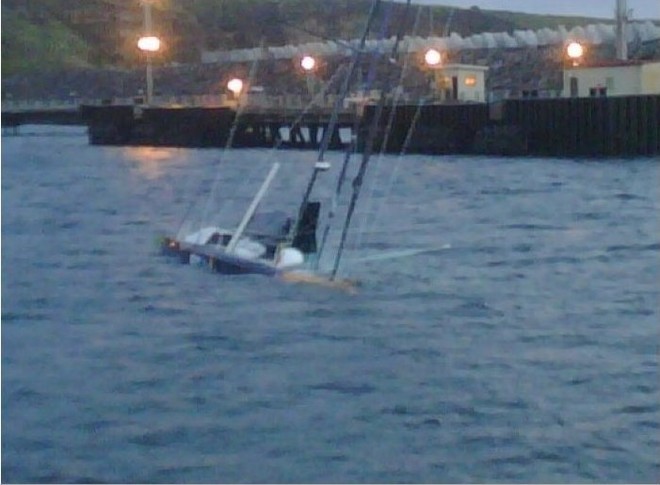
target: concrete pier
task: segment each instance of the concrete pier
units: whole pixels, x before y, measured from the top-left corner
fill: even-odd
[[[88,125],[90,143],[100,145],[141,145],[195,147],[226,147],[232,125],[235,129],[231,145],[236,148],[280,146],[284,148],[305,148],[316,149],[329,126],[331,117],[331,110],[270,110],[248,111],[241,114],[237,122],[237,110],[227,107],[194,107],[190,108],[174,107],[170,108],[122,105],[118,106],[82,106],[82,115]],[[343,146],[338,134],[340,129],[352,127],[355,123],[356,112],[349,110],[341,113],[334,131],[331,135],[329,148],[337,149]],[[282,133],[289,133],[286,138]]]
[[[386,108],[379,121],[375,149],[392,153],[463,154],[485,154],[511,156],[582,157],[613,157],[660,156],[660,95],[578,98],[548,98],[510,99],[490,104],[483,103],[408,105]],[[150,107],[127,105],[84,105],[79,109],[32,111],[28,113],[2,112],[2,125],[7,132],[24,123],[87,124],[90,144],[103,145],[140,145],[198,147],[226,147],[232,125],[235,129],[231,147],[269,147],[317,149],[330,123],[331,111],[328,107],[308,109],[280,107],[246,110],[237,120],[237,110],[229,107]],[[357,131],[358,143],[362,146],[376,109],[375,105],[369,103],[361,111],[354,106],[339,113],[338,123],[330,138],[330,150],[344,147],[338,130]]]
[[[47,108],[28,110],[2,111],[1,116],[1,123],[3,130],[11,129],[15,131],[22,125],[29,124],[37,124],[42,125],[46,124],[65,125],[85,125],[82,115],[81,110],[76,106],[68,108],[56,108],[47,109]]]

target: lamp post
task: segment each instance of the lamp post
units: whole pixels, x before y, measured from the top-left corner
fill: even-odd
[[[160,39],[152,34],[153,26],[152,27],[151,4],[151,0],[142,0],[142,4],[144,9],[144,27],[145,35],[138,40],[138,48],[146,54],[146,83],[147,87],[146,96],[146,103],[147,105],[151,104],[153,97],[153,78],[152,55],[160,49],[161,45]]]

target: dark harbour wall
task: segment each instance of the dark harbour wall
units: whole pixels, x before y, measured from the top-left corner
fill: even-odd
[[[94,145],[142,145],[196,147],[223,147],[228,137],[229,129],[236,113],[228,108],[152,108],[144,109],[139,106],[121,105],[119,106],[81,106],[82,117],[87,123],[90,143]]]
[[[519,127],[525,137],[528,151],[536,155],[557,156],[646,156],[660,155],[660,96],[645,96],[612,97],[548,100],[509,101],[504,105],[503,121],[508,124]]]
[[[489,108],[487,104],[476,104],[412,105],[396,107],[393,114],[391,108],[385,108],[380,118],[373,151],[379,151],[383,148],[390,153],[420,153],[437,154],[472,153],[475,135],[489,123]],[[362,120],[359,146],[363,148],[376,110],[376,106],[366,106]]]
[[[518,99],[487,105],[434,105],[418,107],[404,106],[397,108],[391,122],[392,130],[387,138],[386,151],[393,153],[401,152],[438,154],[451,153],[565,157],[576,156],[585,157],[660,156],[660,95],[588,98]],[[380,119],[376,147],[381,146],[392,113],[386,109]],[[375,113],[375,106],[366,107],[360,139],[364,142],[369,125]]]
[[[379,120],[374,149],[394,153],[462,154],[485,154],[519,156],[583,157],[660,156],[660,95],[641,96],[585,98],[518,99],[489,104],[458,104],[410,105],[384,110]],[[236,113],[230,108],[144,108],[137,106],[82,106],[82,114],[89,128],[89,139],[91,144],[176,146],[191,147],[225,147]],[[291,126],[291,122],[274,114],[249,113],[237,126],[232,145],[236,147],[270,147],[281,141],[279,128]],[[327,120],[307,117],[300,125],[315,134],[308,140],[298,130],[299,138],[292,137],[283,147],[313,148],[318,146],[316,133],[327,126]],[[369,104],[365,109],[359,124],[358,143],[363,148],[377,107]],[[330,148],[342,148],[337,136]],[[349,120],[344,120],[341,127],[351,127]]]
[[[83,105],[80,110],[88,128],[89,142],[94,145],[144,145],[186,147],[225,147],[236,118],[236,111],[228,107],[171,107],[144,107],[136,105]],[[328,125],[331,116],[329,112],[309,112],[303,115],[293,110],[283,110],[276,112],[249,112],[242,114],[234,129],[231,146],[236,148],[259,147],[272,147],[277,144],[285,148],[318,148],[321,137]],[[338,129],[354,127],[355,114],[342,113],[338,118],[336,127],[330,139],[329,149],[343,148]],[[283,140],[280,132],[284,127],[290,131],[289,140]]]
[[[80,125],[84,124],[80,109],[73,107],[69,109],[48,109],[25,111],[3,111],[1,114],[1,124],[3,129],[16,129],[22,125],[27,124],[43,125],[46,124],[69,125]]]

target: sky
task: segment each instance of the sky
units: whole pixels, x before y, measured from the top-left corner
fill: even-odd
[[[538,14],[573,15],[600,18],[613,18],[616,0],[412,0],[414,4],[455,6],[465,8],[476,6],[485,10],[502,10],[517,11]],[[632,10],[632,19],[660,19],[660,0],[628,0],[628,8]],[[397,0],[403,2],[406,0]]]

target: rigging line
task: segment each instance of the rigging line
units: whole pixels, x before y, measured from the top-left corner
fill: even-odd
[[[385,192],[386,196],[390,194],[397,176],[398,176],[398,171],[403,157],[406,153],[421,113],[421,110],[424,105],[424,99],[422,98],[418,104],[410,126],[407,132],[402,148],[397,157],[397,161],[392,172]],[[377,215],[380,211],[380,207],[376,213]]]
[[[228,149],[233,145],[233,141],[239,125],[239,121],[242,117],[247,105],[246,99],[248,94],[247,91],[253,83],[257,72],[258,60],[256,57],[250,67],[247,84],[244,91],[239,96],[238,101],[238,105],[234,119],[224,148],[221,157],[225,154]],[[221,170],[216,170],[216,175],[213,183],[211,189],[203,215],[202,224],[207,220],[215,200],[222,174]],[[250,177],[244,177],[242,182],[246,183],[252,175],[250,173]],[[264,40],[262,38],[260,48],[264,49]],[[220,165],[222,158],[217,164]],[[257,169],[254,167],[252,171],[253,172]],[[225,213],[221,209],[220,213]]]
[[[324,154],[329,145],[331,137],[337,123],[339,110],[348,92],[350,85],[350,81],[355,71],[358,62],[365,47],[367,38],[371,29],[376,12],[381,0],[373,0],[370,9],[364,31],[360,40],[359,49],[354,52],[348,72],[345,78],[341,89],[340,94],[336,100],[328,127],[324,133],[318,157],[319,162],[323,160]]]
[[[356,152],[357,148],[357,135],[360,125],[359,117],[355,117],[352,129],[350,142],[346,147],[345,154],[340,174],[337,180],[336,188],[331,201],[331,206],[329,211],[319,247],[316,257],[315,264],[315,268],[317,271],[329,235],[330,227],[338,209],[338,202],[346,176],[347,170],[352,154]],[[393,8],[391,5],[387,12],[387,18],[386,22],[388,26]],[[381,54],[375,51],[372,60],[372,68],[374,67],[376,56]],[[370,75],[367,86],[368,89],[374,79]],[[380,37],[384,36],[384,26],[381,30]]]
[[[370,157],[373,149],[374,142],[378,128],[379,120],[383,110],[386,98],[384,93],[388,91],[390,76],[386,76],[384,89],[380,92],[380,99],[373,117],[363,152],[362,160],[359,167],[358,172],[353,181],[353,193],[350,200],[346,218],[342,232],[340,243],[336,256],[330,279],[334,280],[338,271],[350,224],[357,202]],[[394,45],[390,57],[396,59],[402,30],[397,33],[397,40]],[[407,0],[405,14],[403,21],[405,25],[405,18],[409,10],[411,0]]]
[[[325,98],[332,86],[341,76],[346,69],[346,65],[341,65],[327,82],[325,82],[321,89],[312,99],[298,116],[291,125],[290,130],[292,130],[299,127],[302,121],[312,108]],[[272,148],[274,153],[275,150],[279,149],[284,142],[283,138],[279,138],[274,144]]]
[[[236,111],[227,140],[220,154],[217,164],[218,166],[223,162],[223,157],[228,149],[232,146],[235,133],[240,119],[245,109],[245,103],[240,102],[241,98],[239,97],[238,109]],[[216,175],[211,185],[207,199],[207,204],[202,212],[202,216],[199,223],[201,228],[207,218],[220,181],[221,174],[220,170],[216,170]],[[197,205],[197,201],[194,201],[186,212],[179,226],[177,233],[177,239],[180,239],[182,236],[181,232],[189,217],[193,208]],[[248,86],[251,85],[256,75],[256,70],[258,62],[258,58],[256,58],[251,65],[248,77]],[[261,40],[261,47],[263,50],[264,44],[264,39]]]
[[[398,83],[392,101],[391,106],[378,157],[374,163],[375,173],[371,178],[370,183],[369,197],[367,197],[365,209],[355,245],[358,249],[362,244],[362,237],[365,232],[375,196],[376,186],[381,169],[383,165],[383,160],[393,126],[397,108],[403,95],[403,84],[409,68],[410,62],[410,56],[405,55],[403,65],[399,77]],[[390,193],[385,193],[380,203],[376,207],[374,215],[371,219],[371,226],[375,224],[376,217],[379,212],[382,205]],[[422,7],[418,7],[413,27],[413,37],[417,31],[420,22]],[[399,37],[396,38],[398,43]]]
[[[325,82],[319,91],[304,108],[294,120],[289,129],[292,130],[300,126],[305,117],[314,106],[319,104],[324,98],[326,96],[345,68],[342,64],[335,72],[329,80]],[[278,137],[271,148],[267,161],[271,161],[278,152],[277,152],[284,142],[283,137]]]
[[[360,55],[363,50],[381,0],[373,0],[369,12],[367,20],[360,42],[359,50],[355,52],[343,81],[340,93],[335,101],[328,126],[324,132],[317,160],[319,162],[323,161],[325,151],[327,150],[338,121],[339,111],[349,90],[350,85],[350,81],[355,71]],[[287,239],[287,243],[292,243],[295,236],[299,230],[307,203],[320,169],[316,163],[305,191],[295,222],[292,226]]]
[[[351,40],[347,41],[334,38],[324,35],[318,32],[313,31],[292,23],[292,22],[285,20],[280,20],[281,23],[295,30],[298,30],[307,34],[325,41],[334,43],[354,53],[366,54],[364,53],[372,53],[376,55],[380,55],[381,51],[378,45],[372,48],[366,48],[366,46],[360,47],[355,47],[356,40]],[[387,42],[390,39],[382,39]],[[422,9],[422,6],[418,7]],[[430,10],[433,7],[429,7]]]
[[[425,104],[425,99],[421,97],[417,106],[403,144],[401,149],[397,157],[397,159],[389,179],[387,187],[385,191],[385,196],[383,200],[386,200],[388,196],[391,192],[395,181],[398,175],[398,171],[403,157],[406,153],[421,113],[422,108]],[[375,218],[379,215],[380,208],[378,208],[374,217]]]
[[[350,142],[346,149],[344,159],[341,170],[331,202],[331,207],[328,213],[327,220],[322,235],[321,241],[317,252],[315,264],[315,270],[318,270],[320,260],[326,244],[330,229],[331,224],[334,218],[338,208],[338,202],[345,179],[348,166],[351,157],[357,147],[357,138],[356,134],[358,122],[356,121],[351,138]]]
[[[385,190],[383,200],[380,207],[378,207],[374,216],[374,221],[378,216],[384,203],[391,193],[395,180],[396,180],[403,156],[407,153],[411,140],[421,114],[422,109],[425,104],[425,98],[420,98],[418,103],[410,125],[408,129],[401,149],[398,155],[389,179],[387,187]]]
[[[373,85],[376,77],[376,66],[379,55],[378,48],[372,52],[367,76],[367,80],[366,85],[369,86]],[[388,3],[385,11],[385,15],[380,28],[378,36],[378,39],[385,39],[385,35],[391,21],[392,13],[394,9],[394,5],[392,3]]]
[[[305,107],[301,113],[296,118],[291,125],[290,130],[292,131],[302,123],[302,121],[309,111],[322,100],[334,85],[341,75],[345,70],[345,66],[340,66],[328,81],[324,83],[320,90]],[[266,158],[266,162],[270,163],[278,152],[278,150],[284,142],[284,139],[280,137],[275,142],[271,148],[268,157]],[[306,197],[310,197],[308,193]]]

